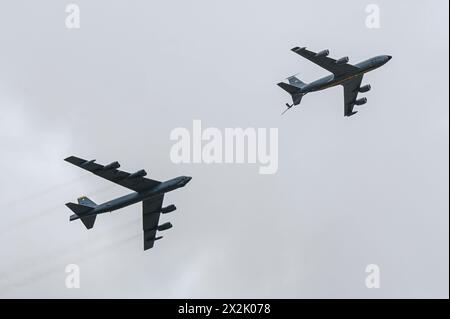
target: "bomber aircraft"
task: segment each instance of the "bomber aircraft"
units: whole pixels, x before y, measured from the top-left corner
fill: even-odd
[[[117,161],[104,166],[96,163],[95,160],[86,160],[72,156],[64,160],[119,185],[135,191],[129,194],[98,205],[85,196],[78,199],[78,204],[74,203],[67,203],[66,206],[76,213],[70,216],[70,221],[80,219],[88,230],[94,226],[96,216],[100,214],[117,210],[139,202],[143,202],[143,220],[144,242],[144,250],[152,248],[155,241],[163,237],[156,237],[157,231],[163,231],[172,227],[170,221],[159,226],[160,213],[164,214],[172,212],[176,209],[175,205],[170,205],[166,207],[162,207],[164,194],[171,191],[185,186],[192,178],[187,176],[182,176],[163,182],[145,178],[147,174],[144,170],[140,170],[134,173],[129,173],[119,170],[120,165]]]
[[[287,108],[282,114],[296,105],[300,104],[302,97],[308,93],[323,90],[334,86],[341,85],[344,87],[344,116],[352,116],[358,112],[353,110],[355,105],[362,105],[367,102],[367,98],[357,98],[358,94],[367,92],[372,88],[369,84],[362,86],[361,85],[364,74],[380,67],[391,60],[392,56],[388,55],[383,55],[377,56],[353,65],[348,63],[350,58],[344,57],[337,60],[328,57],[330,50],[324,50],[317,53],[308,50],[304,47],[296,47],[291,50],[298,54],[332,73],[332,74],[319,79],[310,83],[304,83],[294,75],[288,78],[289,84],[282,82],[277,84],[292,96],[293,102],[291,105],[286,103]]]

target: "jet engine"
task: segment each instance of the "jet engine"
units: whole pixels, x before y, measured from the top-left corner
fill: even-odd
[[[349,58],[346,56],[347,57],[343,57],[341,58],[336,61],[336,64],[344,64],[349,62]]]
[[[367,98],[364,97],[364,98],[359,99],[355,100],[354,104],[359,106],[360,105],[366,104],[367,102]]]
[[[173,225],[169,222],[162,224],[157,227],[158,232],[159,231],[162,231],[167,230],[173,227]]]
[[[169,205],[169,206],[161,208],[161,212],[162,214],[166,214],[172,212],[176,210],[176,206],[174,205]]]
[[[92,160],[87,160],[83,163],[80,165],[84,167],[89,165],[95,162],[96,160],[94,159]]]
[[[316,57],[325,57],[329,55],[329,50],[325,50],[318,52],[317,54],[316,52]]]
[[[368,83],[367,85],[361,86],[358,90],[358,92],[363,93],[370,91],[371,87]]]
[[[114,162],[113,162],[103,167],[103,170],[107,170],[116,169],[120,168],[120,164],[116,161]]]
[[[133,178],[137,178],[146,176],[147,174],[145,170],[140,170],[128,176],[128,178],[132,179]]]

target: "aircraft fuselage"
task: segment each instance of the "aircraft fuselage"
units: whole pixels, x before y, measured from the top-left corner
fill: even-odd
[[[342,76],[329,75],[307,84],[300,89],[303,94],[323,90],[335,86],[342,84],[347,81],[353,78],[364,74],[380,67],[389,61],[393,57],[386,55],[381,55],[361,62],[354,65],[359,69],[354,72],[349,73]]]
[[[191,179],[191,177],[184,176],[180,176],[170,180],[163,182],[148,190],[141,192],[134,192],[126,195],[101,204],[97,205],[94,209],[83,216],[96,215],[100,214],[114,211],[137,203],[151,198],[161,194],[166,193],[185,186]]]

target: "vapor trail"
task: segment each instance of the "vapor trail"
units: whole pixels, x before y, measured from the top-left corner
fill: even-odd
[[[28,285],[33,284],[46,277],[53,275],[57,273],[61,273],[65,270],[60,267],[55,265],[53,266],[49,266],[41,271],[37,273],[6,284],[7,285],[0,286],[0,295],[4,295],[14,289],[20,288]],[[101,256],[109,253],[118,247],[122,246],[133,241],[139,237],[141,237],[141,234],[136,234],[114,242],[92,250],[83,256],[74,261],[76,263],[80,263],[84,261],[89,261],[90,258]]]
[[[24,214],[24,217],[17,221],[9,225],[3,225],[2,229],[0,229],[0,237],[1,237],[13,231],[17,228],[37,221],[46,216],[58,212],[62,213],[66,208],[63,203],[41,210],[39,213],[28,215]],[[112,185],[102,188],[98,189],[90,193],[92,195],[97,195],[109,191],[115,187]],[[29,198],[22,200],[22,201],[26,201],[30,199]]]

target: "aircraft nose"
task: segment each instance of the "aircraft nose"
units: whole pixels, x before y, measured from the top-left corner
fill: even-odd
[[[392,59],[392,56],[388,55],[387,54],[387,59],[388,61]]]
[[[192,178],[193,177],[187,176],[185,176],[179,183],[179,185],[184,186],[188,183],[189,183]]]

